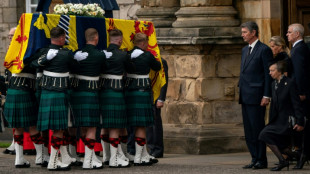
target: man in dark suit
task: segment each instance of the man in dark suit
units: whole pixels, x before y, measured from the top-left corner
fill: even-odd
[[[266,45],[262,43],[258,40],[258,36],[259,30],[257,24],[251,21],[242,24],[241,27],[242,36],[245,42],[249,44],[242,49],[241,67],[239,85],[239,103],[242,104],[242,112],[245,136],[245,139],[252,158],[251,163],[243,167],[245,169],[260,169],[267,168],[266,146],[263,142],[258,140],[259,134],[266,124],[264,120],[266,107],[270,103],[271,89],[271,78],[269,75],[268,63],[272,60],[273,56],[271,49]]]
[[[162,61],[166,79],[166,84],[161,88],[160,95],[156,101],[155,105],[153,107],[155,119],[154,117],[154,124],[152,127],[148,127],[147,130],[147,145],[150,150],[150,155],[154,156],[156,158],[162,158],[163,156],[164,149],[163,138],[163,131],[161,115],[161,109],[164,105],[164,103],[166,96],[168,84],[168,66],[166,61],[162,57]]]
[[[310,51],[309,49],[303,40],[304,31],[304,27],[300,24],[296,23],[297,24],[291,24],[288,28],[287,35],[288,41],[292,44],[291,55],[292,64],[293,68],[292,77],[295,81],[297,88],[298,94],[302,102],[302,106],[305,112],[306,117],[309,119],[310,113],[310,74],[309,76],[310,68]],[[294,169],[302,169],[305,162],[310,155],[310,138],[309,140],[310,133],[309,122],[307,122],[305,126],[304,135],[304,143],[301,157]]]

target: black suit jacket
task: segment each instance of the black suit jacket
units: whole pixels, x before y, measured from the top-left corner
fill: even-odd
[[[307,95],[307,99],[308,98],[310,97],[309,92],[310,94],[310,53],[309,49],[303,40],[294,46],[291,51],[291,59],[293,67],[292,76],[296,83],[299,96],[300,95]]]
[[[275,133],[280,134],[286,134],[288,129],[288,117],[291,116],[295,116],[297,120],[297,124],[303,126],[304,124],[304,114],[302,109],[301,102],[297,93],[296,85],[293,80],[285,76],[281,79],[277,89],[275,89],[275,80],[272,84],[272,97],[271,104],[270,108],[269,125],[272,125],[272,129]]]
[[[163,86],[162,87],[160,93],[160,95],[157,100],[160,100],[165,101],[166,97],[167,90],[168,84],[168,66],[166,60],[162,58],[162,61],[165,74],[166,82],[167,83]]]
[[[271,49],[266,45],[258,41],[255,46],[252,50],[252,52],[247,58],[248,45],[243,48],[242,51],[241,65],[239,85],[239,103],[242,104],[256,104],[254,105],[260,104],[261,100],[264,96],[271,97],[271,78],[269,74],[269,62],[273,59],[273,55]]]

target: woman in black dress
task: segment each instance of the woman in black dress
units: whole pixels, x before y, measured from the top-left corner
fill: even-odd
[[[274,56],[274,60],[273,58],[269,65],[271,65],[277,62],[282,60],[286,61],[287,65],[287,69],[285,73],[284,73],[287,77],[291,77],[292,70],[292,66],[290,56],[290,51],[288,47],[286,45],[285,41],[282,37],[278,36],[273,36],[269,41],[270,49],[271,47]]]
[[[293,126],[293,129],[297,131],[302,131],[304,123],[304,116],[301,105],[300,101],[294,81],[283,74],[286,72],[286,61],[279,61],[276,63],[272,64],[269,68],[271,76],[274,80],[272,84],[272,98],[271,102],[269,119],[269,123],[261,132],[259,136],[259,140],[264,141],[267,145],[277,157],[279,160],[279,165],[271,169],[271,171],[278,171],[285,167],[289,167],[289,161],[285,160],[281,152],[284,149],[289,145],[289,134],[291,130],[289,128],[289,116],[293,116],[296,118],[296,122]]]

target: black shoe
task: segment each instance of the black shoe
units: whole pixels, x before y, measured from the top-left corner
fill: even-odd
[[[284,168],[287,167],[287,170],[289,170],[289,161],[285,160],[284,161],[280,161],[278,165],[278,166],[275,167],[269,170],[273,171],[280,171]]]
[[[151,157],[152,156],[156,158],[163,158],[163,154],[161,153],[151,153]]]
[[[242,167],[244,169],[252,169],[255,164],[256,163],[251,162],[251,163]]]
[[[15,150],[4,149],[6,150],[3,151],[4,154],[8,154],[15,155]]]
[[[253,167],[253,169],[263,169],[267,168],[267,164],[263,164],[259,162],[257,162]]]
[[[306,155],[302,154],[296,165],[296,167],[295,165],[293,169],[302,169],[306,161],[308,161],[308,157]]]

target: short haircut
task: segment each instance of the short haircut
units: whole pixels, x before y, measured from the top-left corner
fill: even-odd
[[[294,24],[289,25],[289,27],[292,27],[294,32],[298,32],[302,38],[304,35],[304,29],[303,25],[302,25],[298,23],[294,23]]]
[[[114,29],[109,32],[109,37],[116,37],[123,36],[123,34],[121,30],[117,29]]]
[[[89,41],[93,41],[98,34],[98,31],[94,28],[88,28],[85,32],[85,38],[87,42]]]
[[[289,55],[290,55],[290,51],[286,44],[285,40],[280,36],[272,36],[269,41],[270,42],[275,42],[273,43],[277,46],[280,46],[283,50],[284,51]]]
[[[51,38],[55,39],[60,37],[64,35],[65,35],[65,30],[59,27],[56,27],[52,28],[50,32]]]
[[[253,32],[254,29],[256,32],[255,36],[258,37],[259,35],[259,28],[256,22],[252,21],[247,21],[249,22],[246,22],[240,25],[242,26],[239,27],[244,28],[248,28],[250,32]]]
[[[275,63],[277,71],[281,73],[282,74],[284,74],[284,72],[287,72],[287,62],[283,60],[282,60],[280,61],[279,61]]]
[[[141,33],[136,33],[134,37],[134,41],[133,39],[134,44],[137,44],[141,42],[145,42],[146,41],[147,43],[148,39],[148,38],[146,34],[139,32]]]

